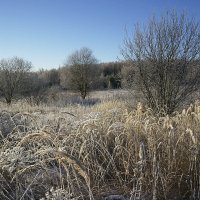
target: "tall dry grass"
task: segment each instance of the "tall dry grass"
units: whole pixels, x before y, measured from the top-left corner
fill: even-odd
[[[179,113],[174,113],[174,115],[161,117],[154,115],[150,109],[144,107],[140,104],[133,110],[127,107],[122,101],[110,101],[87,108],[83,107],[58,108],[40,107],[17,106],[6,108],[1,113],[1,119],[6,119],[8,124],[3,130],[9,129],[9,132],[1,132],[2,137],[0,145],[0,199],[79,199],[98,199],[109,194],[125,194],[130,199],[200,199],[200,106],[198,102]]]

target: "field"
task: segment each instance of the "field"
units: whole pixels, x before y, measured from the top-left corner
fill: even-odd
[[[152,110],[138,102],[132,107],[129,102],[130,98],[125,91],[112,91],[106,92],[100,91],[91,94],[84,102],[72,96],[63,104],[58,98],[55,103],[35,105],[29,101],[18,101],[9,106],[3,103],[0,104],[0,128],[1,132],[0,147],[0,199],[4,200],[49,199],[55,200],[98,199],[109,199],[109,195],[122,195],[121,198],[134,200],[145,199],[200,199],[200,109],[200,104],[196,102],[171,116],[166,115],[161,117],[153,114]]]

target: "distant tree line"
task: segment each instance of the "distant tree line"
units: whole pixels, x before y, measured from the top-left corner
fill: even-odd
[[[145,100],[148,106],[157,112],[162,112],[170,114],[176,109],[187,99],[197,91],[199,91],[200,85],[200,24],[193,19],[189,19],[184,13],[179,15],[175,11],[171,11],[162,16],[160,19],[152,18],[149,22],[146,27],[142,28],[138,25],[134,31],[133,37],[127,36],[124,40],[124,44],[121,50],[124,60],[120,62],[99,63],[89,48],[84,47],[68,56],[66,64],[58,69],[40,70],[37,72],[31,72],[32,63],[20,58],[2,59],[0,62],[0,94],[9,105],[13,98],[22,96],[34,98],[37,103],[44,98],[47,91],[53,87],[57,87],[57,90],[68,90],[78,92],[81,97],[85,99],[89,91],[93,90],[116,89],[125,87],[131,89],[135,93],[141,95],[142,100]]]
[[[71,91],[78,92],[83,99],[86,98],[87,94],[92,90],[96,90],[113,89],[121,88],[121,71],[123,67],[124,63],[120,62],[98,63],[96,58],[93,56],[93,52],[89,49],[85,47],[71,54],[68,58],[67,62],[64,66],[57,69],[53,69],[47,70],[42,69],[36,72],[31,71],[32,66],[31,62],[29,62],[21,58],[15,57],[8,59],[4,59],[0,60],[0,95],[9,105],[14,98],[33,98],[37,104],[44,99],[49,89],[53,87],[57,90],[66,90]]]

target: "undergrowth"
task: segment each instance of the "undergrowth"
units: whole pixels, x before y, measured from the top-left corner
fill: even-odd
[[[200,106],[198,102],[181,112],[177,112],[170,116],[157,117],[152,111],[139,104],[136,109],[132,110],[123,103],[118,101],[110,101],[85,109],[77,107],[68,111],[63,108],[30,108],[4,108],[0,115],[1,132],[0,147],[0,199],[16,200],[35,199],[41,200],[48,199],[73,199],[99,199],[107,194],[117,193],[122,194],[128,194],[130,199],[142,199],[146,195],[150,199],[200,199],[200,149],[199,145],[200,137]],[[78,109],[82,110],[79,114]]]

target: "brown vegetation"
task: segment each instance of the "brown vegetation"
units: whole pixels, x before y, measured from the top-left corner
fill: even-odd
[[[98,199],[109,194],[125,194],[133,199],[147,196],[151,199],[200,199],[200,175],[199,170],[200,166],[199,141],[200,105],[196,103],[183,111],[172,116],[159,117],[153,114],[152,110],[144,107],[140,103],[135,110],[131,110],[125,104],[119,101],[110,101],[91,107],[71,107],[67,108],[33,107],[23,104],[23,108],[14,105],[7,108],[13,111],[2,111],[1,116],[7,115],[8,127],[12,127],[9,133],[2,129],[0,164],[0,199]]]

